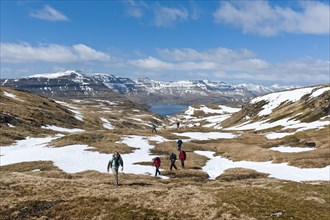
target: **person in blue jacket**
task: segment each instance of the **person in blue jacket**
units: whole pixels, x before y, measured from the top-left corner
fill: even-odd
[[[107,168],[108,173],[110,168],[111,168],[114,175],[114,185],[118,186],[119,183],[118,178],[118,171],[120,166],[122,167],[121,169],[123,172],[123,161],[121,155],[117,152],[115,152],[112,158],[109,162]]]
[[[180,138],[177,142],[178,151],[180,151],[182,146],[183,142]]]
[[[157,128],[156,124],[152,124],[152,134],[153,132],[157,133],[156,127]]]

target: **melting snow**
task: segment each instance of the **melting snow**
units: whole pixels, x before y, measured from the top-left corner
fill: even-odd
[[[317,90],[312,93],[310,97],[313,98],[314,98],[321,95],[325,92],[329,90],[330,90],[330,87],[324,87],[326,88],[322,88]]]
[[[315,148],[311,148],[307,147],[304,148],[300,147],[295,147],[284,146],[280,146],[276,147],[270,148],[270,150],[289,153],[303,152],[308,151],[315,150]]]
[[[195,151],[195,153],[208,157],[209,159],[206,164],[202,169],[209,174],[210,179],[214,179],[224,173],[225,170],[231,168],[242,168],[253,169],[259,172],[271,174],[269,176],[279,179],[295,181],[304,181],[323,180],[330,181],[330,166],[322,168],[299,168],[287,165],[287,163],[275,164],[271,162],[254,162],[244,161],[234,162],[220,156],[214,156],[215,152],[209,151]]]
[[[103,127],[110,130],[114,129],[114,126],[105,118],[100,118],[103,122]]]
[[[16,127],[15,126],[9,123],[7,123],[8,126],[14,128],[12,127]]]
[[[8,97],[12,98],[16,100],[24,102],[24,100],[20,99],[14,94],[4,91],[4,95]]]
[[[106,172],[107,165],[113,154],[105,154],[93,151],[85,151],[92,148],[86,145],[71,145],[63,147],[49,147],[48,144],[53,140],[63,136],[64,135],[58,135],[54,137],[38,138],[31,138],[29,137],[24,140],[18,141],[13,145],[9,147],[1,147],[1,166],[16,163],[38,161],[53,161],[56,166],[68,173],[74,173],[89,170],[93,170],[101,172]],[[155,169],[153,166],[139,165],[135,163],[150,161],[156,156],[154,155],[150,155],[150,151],[154,146],[149,144],[149,141],[163,142],[167,140],[159,136],[144,137],[138,136],[127,136],[119,143],[124,143],[131,147],[137,148],[133,153],[125,154],[121,154],[124,161],[124,173],[154,175]],[[168,178],[164,176],[159,176],[162,178]]]
[[[201,132],[187,132],[183,133],[172,133],[178,136],[184,136],[189,137],[193,140],[203,140],[220,139],[231,139],[236,137],[239,136],[231,133],[219,132],[209,132],[205,133]]]
[[[65,128],[52,125],[49,125],[45,126],[40,127],[42,128],[48,129],[61,132],[70,132],[68,133],[77,132],[82,132],[85,130],[74,128]]]
[[[282,130],[291,129],[297,129],[296,132],[292,133],[287,133],[287,135],[291,135],[297,132],[300,132],[305,130],[316,129],[321,129],[329,125],[330,125],[330,121],[316,121],[308,123],[304,123],[298,120],[283,119],[268,123],[267,120],[263,121],[259,121],[252,123],[250,123],[250,121],[246,122],[243,124],[232,127],[230,127],[223,130],[255,130],[257,131],[276,127],[277,126],[283,126]],[[284,137],[286,133],[273,133],[269,134],[266,134],[266,137],[270,139],[281,138],[279,137]]]
[[[295,89],[296,90],[273,93],[263,96],[252,99],[250,103],[256,103],[261,101],[265,101],[268,103],[263,106],[263,110],[262,110],[257,114],[260,116],[268,115],[271,114],[274,109],[284,102],[289,101],[294,102],[299,100],[305,95],[311,93],[314,88],[312,87],[309,88]]]
[[[275,133],[269,133],[265,135],[267,139],[277,139],[282,138],[289,135],[293,135],[295,133],[287,133],[283,132],[281,133],[277,133],[273,132]]]
[[[83,119],[83,115],[82,114],[79,110],[79,108],[73,106],[65,102],[60,101],[56,101],[56,103],[58,103],[62,105],[67,107],[68,109],[69,110],[74,113],[75,113],[75,116],[74,116],[77,120],[84,121]]]

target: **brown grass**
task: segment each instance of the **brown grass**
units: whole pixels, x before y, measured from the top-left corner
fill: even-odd
[[[208,158],[194,153],[195,150],[208,150],[232,160],[271,161],[278,163],[287,162],[292,165],[302,167],[323,167],[330,164],[329,139],[330,127],[319,130],[301,132],[291,136],[275,140],[268,140],[259,132],[241,132],[239,137],[231,139],[183,142],[183,148],[187,154],[185,169],[181,168],[179,159],[176,163],[179,170],[169,170],[170,164],[168,158],[171,152],[178,154],[176,142],[181,136],[174,135],[173,132],[185,132],[189,131],[208,132],[213,129],[198,127],[174,129],[160,128],[157,134],[152,134],[149,126],[153,116],[145,116],[145,124],[129,119],[137,114],[131,109],[139,109],[141,115],[146,113],[143,108],[128,102],[122,102],[117,106],[109,106],[106,102],[91,100],[79,103],[66,101],[80,109],[84,116],[84,122],[75,119],[74,114],[58,104],[43,97],[0,87],[0,102],[5,104],[0,106],[0,145],[8,145],[19,139],[29,136],[37,137],[53,135],[59,132],[39,128],[43,125],[55,125],[68,128],[82,128],[84,132],[64,133],[64,137],[54,140],[51,144],[59,148],[72,144],[84,144],[94,147],[94,151],[111,154],[114,150],[123,153],[131,152],[133,148],[117,143],[125,135],[160,135],[170,140],[162,143],[153,142],[154,147],[152,153],[162,156],[162,174],[171,178],[166,180],[145,175],[119,174],[120,184],[117,188],[112,185],[112,174],[89,171],[71,174],[63,172],[50,161],[41,161],[20,163],[0,167],[0,219],[275,219],[328,219],[330,206],[330,188],[329,181],[299,183],[272,179],[266,174],[247,169],[237,168],[227,170],[215,180],[209,180],[207,174],[201,170]],[[270,151],[269,148],[280,145],[295,146],[315,146],[317,150],[292,154]],[[24,108],[27,105],[4,96],[2,90],[15,94],[32,106]],[[113,130],[105,129],[99,117],[106,117],[117,128]],[[243,118],[242,112],[236,114],[235,118],[225,123],[235,123]],[[151,161],[145,161],[140,163],[151,165]],[[8,123],[16,126],[9,128]],[[97,107],[100,103],[106,106]],[[277,131],[275,128],[268,131]]]
[[[170,180],[163,180],[152,177],[136,175],[120,174],[120,184],[117,188],[111,184],[112,180],[111,174],[100,173],[90,171],[70,175],[71,177],[48,176],[43,173],[53,173],[57,168],[51,168],[50,163],[41,163],[37,164],[22,164],[31,167],[26,171],[20,170],[22,167],[7,167],[1,170],[0,184],[2,197],[0,204],[0,213],[1,219],[229,219],[273,219],[272,214],[282,212],[282,218],[305,219],[327,219],[330,201],[329,196],[330,184],[322,183],[306,184],[265,179],[265,175],[248,170],[230,170],[215,181],[208,181],[207,177],[191,171],[174,171],[170,174],[174,177]],[[43,172],[32,172],[28,170],[37,167],[44,167]]]

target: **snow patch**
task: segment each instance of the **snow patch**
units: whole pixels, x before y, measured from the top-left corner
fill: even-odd
[[[321,180],[330,181],[330,166],[322,168],[299,168],[290,166],[286,163],[276,164],[271,163],[273,162],[259,162],[241,161],[235,162],[227,159],[220,156],[214,156],[215,152],[209,151],[193,151],[198,154],[205,156],[209,158],[202,170],[208,173],[210,179],[214,179],[224,173],[225,170],[232,168],[244,168],[256,170],[256,171],[270,174],[270,176],[279,179],[288,180],[300,182],[301,181],[314,181]]]
[[[283,146],[279,146],[277,147],[273,147],[269,149],[275,151],[290,153],[303,152],[314,150],[315,150],[315,148],[305,147],[306,148],[299,147],[295,147]]]
[[[330,87],[326,87],[324,88],[318,89],[311,94],[310,97],[310,98],[314,98],[319,96],[323,94],[325,92],[330,90]]]
[[[3,91],[5,96],[6,96],[13,99],[23,102],[25,101],[21,99],[20,99],[14,94],[4,91]]]
[[[295,102],[299,100],[305,95],[311,93],[312,91],[315,87],[311,87],[307,88],[297,89],[290,91],[288,91],[273,93],[259,97],[255,98],[249,102],[253,104],[257,103],[261,101],[265,101],[268,103],[263,106],[263,110],[262,110],[257,114],[260,116],[265,116],[271,114],[273,110],[283,103],[288,101]]]
[[[72,133],[75,132],[82,132],[85,130],[74,128],[65,128],[52,125],[48,125],[46,126],[41,126],[41,128],[53,130],[53,131],[64,132]]]
[[[204,140],[221,139],[231,139],[237,137],[238,135],[230,133],[220,132],[206,132],[208,133],[202,132],[187,132],[183,133],[172,133],[178,136],[185,136],[190,138],[193,140]]]
[[[103,122],[103,127],[107,129],[111,130],[115,128],[106,118],[100,118]]]

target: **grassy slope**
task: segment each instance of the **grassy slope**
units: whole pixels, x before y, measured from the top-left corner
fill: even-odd
[[[235,172],[235,174],[228,174],[226,178],[213,181],[209,181],[204,178],[179,177],[169,180],[162,180],[151,177],[124,174],[120,174],[120,184],[117,188],[111,184],[112,178],[110,174],[91,172],[86,172],[74,174],[65,174],[55,168],[48,162],[40,162],[7,166],[1,170],[0,187],[1,185],[2,198],[0,202],[0,219],[41,219],[46,216],[51,219],[185,219],[273,219],[276,214],[280,213],[282,219],[328,219],[330,185],[326,183],[307,184],[267,179],[262,176],[248,175],[249,171]],[[30,172],[35,168],[42,168],[42,172]],[[228,178],[231,175],[237,177],[242,176],[241,180]]]
[[[317,131],[304,132],[279,140],[268,140],[254,132],[246,132],[236,139],[211,141],[195,141],[183,144],[188,156],[185,170],[169,171],[167,156],[171,151],[176,151],[175,141],[178,137],[172,134],[177,129],[164,129],[159,133],[172,141],[155,145],[154,152],[163,155],[162,166],[164,170],[162,174],[170,176],[171,180],[163,180],[148,176],[120,174],[120,187],[114,187],[111,182],[113,177],[109,174],[90,171],[74,174],[67,174],[53,166],[52,162],[44,161],[15,164],[1,167],[0,174],[1,197],[0,204],[0,219],[271,219],[279,217],[283,219],[328,219],[330,204],[330,182],[300,183],[270,179],[265,174],[245,169],[230,169],[213,181],[208,180],[206,174],[200,170],[208,158],[192,153],[196,149],[212,150],[223,156],[236,160],[269,161],[282,162],[287,161],[300,167],[321,167],[329,164],[328,136],[329,128]],[[80,108],[85,117],[84,124],[75,119],[72,113],[56,103],[45,98],[18,91],[0,88],[17,95],[21,99],[28,101],[31,106],[25,108],[26,104],[7,98],[0,93],[0,101],[7,104],[1,106],[1,113],[13,115],[20,120],[12,129],[6,123],[0,123],[1,141],[5,140],[9,143],[26,136],[38,136],[54,134],[55,132],[39,128],[43,125],[53,124],[58,126],[84,128],[86,132],[68,134],[64,137],[51,143],[59,147],[71,144],[86,144],[95,147],[97,151],[108,153],[118,150],[122,152],[130,152],[132,149],[124,145],[115,143],[123,135],[131,134],[142,135],[150,135],[149,125],[153,116],[146,116],[144,109],[127,101],[117,106],[99,106],[101,102],[70,103]],[[291,143],[305,145],[312,142],[319,148],[312,153],[300,153],[292,155],[269,151],[267,148],[280,144]],[[118,129],[112,130],[104,130],[100,117],[106,117]],[[194,128],[180,128],[180,131],[210,131],[210,129],[192,127]],[[129,118],[144,115],[145,124]],[[42,172],[31,172],[39,168]],[[131,109],[139,109],[139,113]],[[36,116],[35,111],[39,112]]]

